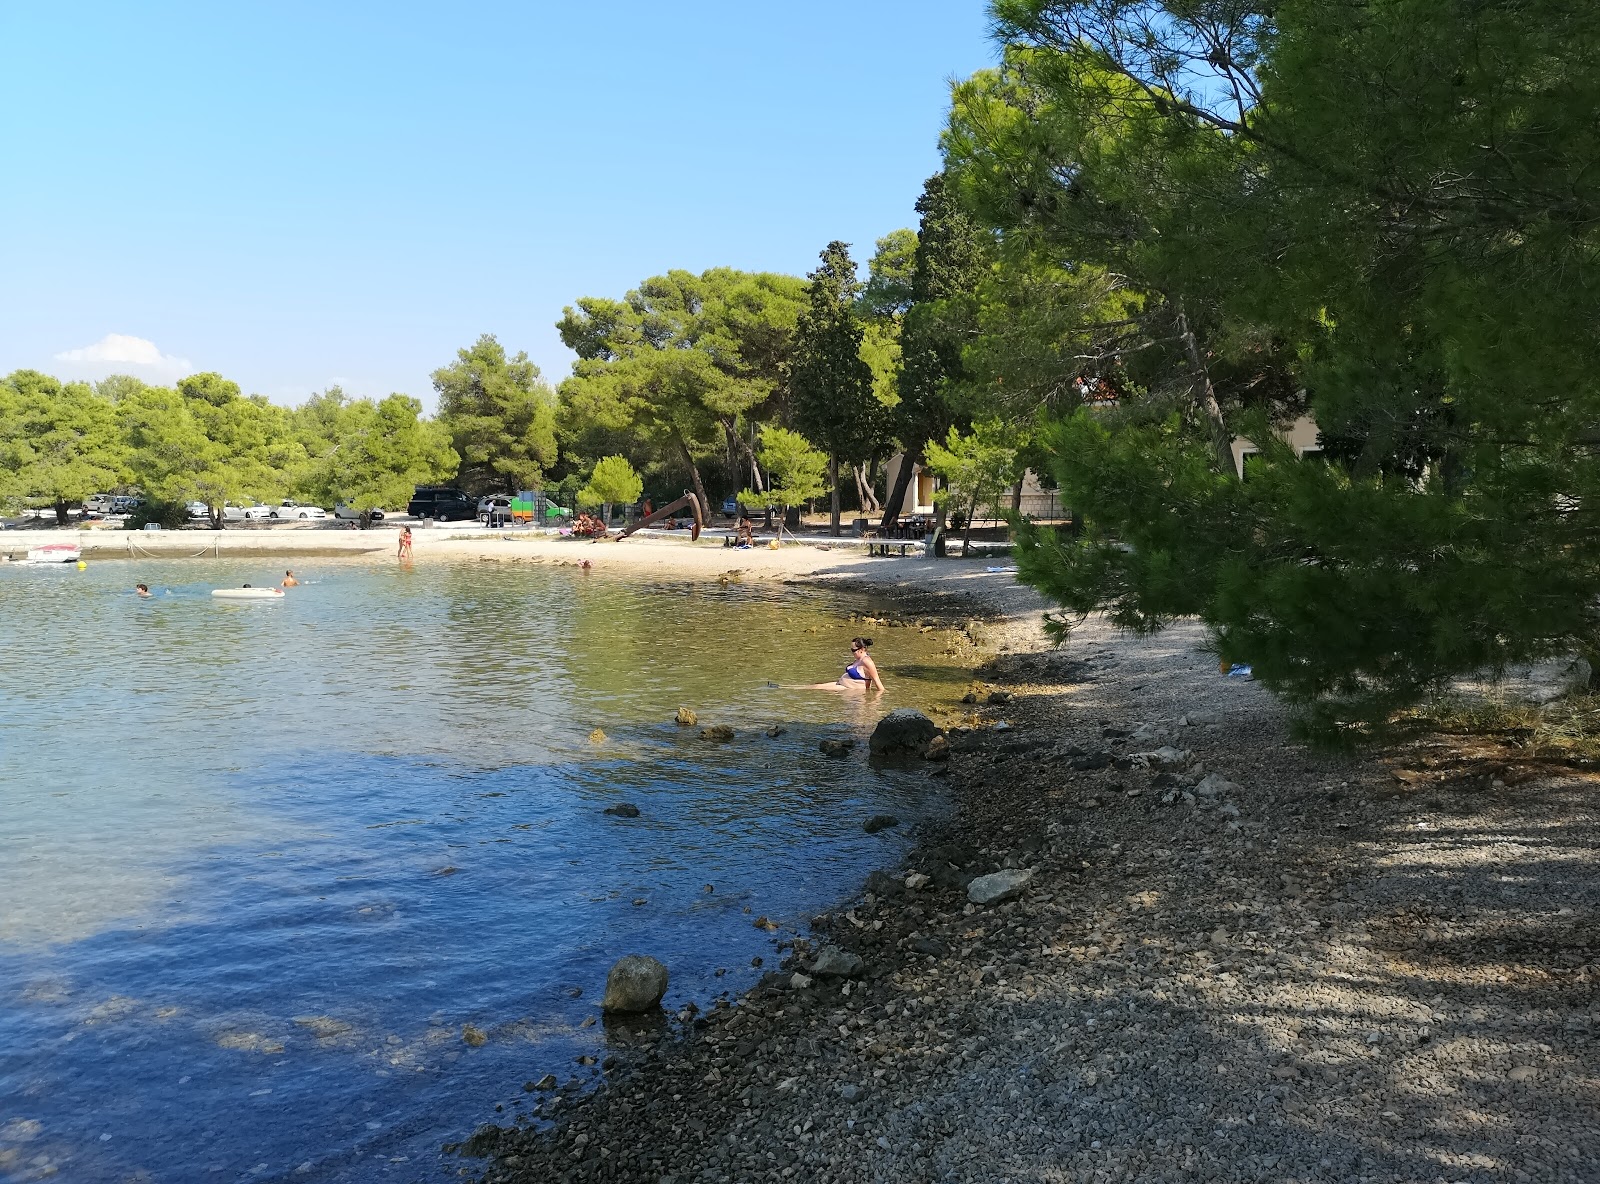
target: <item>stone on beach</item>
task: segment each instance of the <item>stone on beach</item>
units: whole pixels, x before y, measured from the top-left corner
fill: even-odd
[[[667,967],[653,957],[639,955],[627,955],[617,961],[608,972],[605,993],[600,1005],[603,1011],[622,1014],[646,1012],[658,1007],[668,987],[669,979]]]
[[[1031,870],[1008,869],[977,877],[968,886],[968,900],[974,904],[985,905],[1000,903],[1018,897],[1035,875]]]
[[[849,978],[859,977],[864,969],[864,962],[858,955],[831,944],[818,952],[811,968],[812,975],[820,977]]]
[[[876,726],[869,741],[870,752],[876,756],[921,756],[935,737],[939,735],[939,729],[927,715],[914,709],[903,708],[892,711],[883,717]]]

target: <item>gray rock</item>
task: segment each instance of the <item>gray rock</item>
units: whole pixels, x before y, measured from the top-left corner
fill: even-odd
[[[639,1013],[657,1008],[668,987],[669,979],[667,967],[651,956],[629,955],[618,960],[608,973],[605,992],[601,1005],[603,1011],[617,1013]]]
[[[1229,795],[1241,791],[1241,787],[1216,773],[1210,773],[1195,785],[1194,791],[1197,796],[1209,798]]]
[[[603,812],[607,815],[626,818],[635,818],[640,816],[640,810],[636,805],[626,802],[620,802],[606,808]]]
[[[1032,870],[1008,869],[977,877],[970,882],[967,892],[968,900],[974,904],[987,905],[999,903],[1016,898],[1033,878],[1034,874]]]
[[[841,758],[847,756],[853,749],[856,743],[854,739],[822,739],[819,744],[819,750],[822,754],[834,758]]]
[[[851,978],[858,977],[864,972],[864,962],[858,955],[835,946],[829,945],[820,950],[813,962],[811,973],[815,976],[824,977]]]
[[[922,712],[911,709],[903,708],[892,711],[881,719],[875,728],[869,742],[870,752],[876,756],[921,756],[935,736],[939,735],[939,730],[932,720]]]
[[[876,833],[882,830],[898,826],[899,822],[897,817],[887,814],[879,814],[869,817],[863,824],[863,829],[867,834]]]
[[[868,1092],[865,1088],[852,1083],[843,1085],[840,1089],[840,1098],[849,1104],[865,1099]]]
[[[698,720],[695,712],[686,706],[680,706],[677,710],[675,717],[675,723],[682,727],[692,727],[697,725]]]
[[[728,743],[734,739],[734,730],[728,725],[714,725],[702,730],[699,734],[700,739],[718,743]]]
[[[997,690],[990,693],[987,697],[987,704],[997,706],[1009,704],[1012,700],[1012,695],[1010,692]]]

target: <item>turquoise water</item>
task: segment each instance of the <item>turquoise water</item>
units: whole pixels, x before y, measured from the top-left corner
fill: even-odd
[[[831,678],[845,663],[852,626],[834,599],[768,586],[639,585],[596,574],[484,564],[393,565],[320,560],[296,571],[307,582],[279,603],[216,602],[211,587],[274,581],[269,560],[92,563],[87,571],[0,567],[0,1181],[438,1180],[457,1171],[437,1148],[524,1105],[524,1080],[591,1075],[575,1058],[607,1055],[604,1024],[589,1026],[609,963],[625,952],[653,953],[673,969],[669,1006],[747,986],[775,937],[751,925],[762,914],[791,929],[853,889],[867,870],[896,860],[910,827],[866,836],[860,820],[885,809],[910,822],[939,806],[925,777],[820,757],[820,737],[865,732],[886,707],[943,697],[961,677],[934,634],[882,629],[874,650],[891,689],[887,702],[768,685]],[[671,722],[680,702],[738,732],[734,744],[715,746]],[[624,799],[642,808],[639,819],[605,817],[603,807]],[[480,1047],[462,1040],[464,1024],[486,1034]],[[157,596],[135,598],[133,581],[149,582]]]

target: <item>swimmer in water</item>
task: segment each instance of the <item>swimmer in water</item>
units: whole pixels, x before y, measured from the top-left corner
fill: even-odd
[[[141,598],[150,598],[152,595],[148,585],[139,582],[136,586],[136,594]]]
[[[871,691],[884,692],[884,686],[875,664],[867,651],[873,641],[869,638],[855,637],[850,642],[851,660],[843,674],[835,681],[808,685],[798,689],[812,689],[853,691],[858,689],[864,692]]]
[[[300,582],[295,577],[292,570],[286,570],[285,577],[281,583],[281,587],[290,587],[299,586]]]

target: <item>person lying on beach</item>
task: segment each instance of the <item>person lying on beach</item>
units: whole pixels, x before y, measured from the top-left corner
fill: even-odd
[[[285,577],[281,583],[281,587],[290,587],[299,586],[300,582],[295,577],[292,570],[286,570]]]
[[[857,637],[850,642],[851,660],[843,673],[836,681],[805,685],[799,689],[814,689],[852,691],[859,689],[864,692],[872,690],[883,693],[884,686],[875,664],[867,651],[873,639]]]

